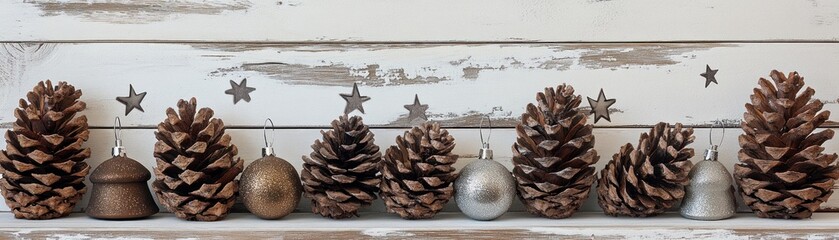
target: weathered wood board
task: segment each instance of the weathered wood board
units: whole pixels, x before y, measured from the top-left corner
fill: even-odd
[[[601,87],[608,98],[618,99],[611,109],[611,122],[601,120],[595,126],[622,127],[648,126],[663,121],[707,126],[721,120],[728,126],[736,126],[758,78],[767,77],[770,70],[799,71],[816,91],[815,97],[826,103],[825,110],[839,111],[839,77],[834,68],[839,65],[839,43],[635,43],[601,44],[207,44],[103,43],[5,43],[0,50],[0,123],[8,124],[13,121],[12,109],[17,106],[17,101],[40,80],[67,80],[82,90],[90,111],[85,112],[92,126],[110,127],[115,116],[124,114],[124,106],[114,98],[128,95],[129,83],[139,92],[148,92],[142,104],[145,112],[135,110],[122,119],[124,126],[153,128],[164,116],[165,108],[174,106],[178,99],[196,96],[200,106],[212,107],[227,125],[235,127],[261,127],[265,117],[271,117],[277,126],[293,128],[326,126],[344,110],[345,101],[337,94],[350,92],[353,83],[359,83],[361,93],[373,99],[364,103],[366,123],[374,126],[410,127],[404,105],[412,103],[415,93],[428,108],[429,118],[451,127],[476,127],[481,114],[492,114],[498,127],[512,127],[539,90],[563,83],[570,83],[584,99],[582,106],[589,107],[585,97],[596,98]],[[231,87],[229,82],[243,80],[257,89],[250,94],[252,101],[233,104],[233,97],[223,92]],[[699,75],[705,71],[706,64],[719,71],[716,76],[718,83],[705,87],[705,79]],[[838,126],[834,121],[826,126]]]
[[[356,0],[335,1],[323,0],[141,0],[127,1],[105,0],[12,0],[0,2],[0,41],[211,41],[358,42],[521,42],[686,41],[836,41],[839,36],[839,2],[828,0],[793,1],[777,0],[742,0],[738,1],[716,0],[697,1],[687,0],[593,0],[579,1],[547,0],[531,1],[483,0],[448,1],[442,0],[420,1]]]
[[[275,136],[273,145],[278,156],[284,158],[299,170],[303,164],[301,156],[311,154],[311,144],[322,137],[319,129],[279,129],[274,131]],[[596,143],[595,148],[601,157],[596,165],[598,173],[603,168],[623,144],[630,143],[637,146],[639,135],[649,130],[638,128],[595,128]],[[124,129],[121,134],[128,156],[138,160],[149,169],[154,168],[153,147],[156,140],[152,129]],[[247,164],[260,157],[260,148],[264,146],[263,129],[227,129],[228,132],[239,149],[239,155]],[[462,156],[454,167],[461,169],[475,158],[481,142],[478,129],[449,129],[457,144],[453,152]],[[113,145],[114,135],[112,129],[92,129],[90,139],[86,144],[92,151],[92,156],[86,161],[94,168],[104,161],[110,158],[110,149]],[[511,170],[511,147],[516,138],[515,129],[495,129],[492,133],[489,142],[494,151],[495,159]],[[725,133],[723,144],[720,148],[720,161],[732,171],[733,166],[738,160],[736,156],[739,149],[737,138],[743,131],[729,127]],[[405,129],[374,129],[375,143],[383,149],[394,144],[396,136],[401,135]],[[695,149],[697,155],[691,160],[695,162],[702,160],[702,153],[709,145],[709,128],[695,129],[696,140],[691,146]],[[596,191],[593,191],[588,200],[580,211],[600,211],[596,198]],[[839,152],[838,140],[834,139],[825,143],[826,153]],[[383,203],[378,200],[370,207],[363,210],[371,212],[386,212]],[[833,198],[822,208],[833,210],[839,209],[839,198]],[[309,212],[310,206],[309,201],[304,199],[298,207],[298,211]],[[443,211],[458,211],[456,204],[452,200]],[[89,195],[77,207],[77,211],[84,211]],[[516,200],[511,211],[523,211],[521,204]],[[721,135],[721,129],[715,129],[714,133],[716,142]],[[8,207],[0,203],[0,211],[8,211]],[[5,149],[5,140],[0,145],[0,149]],[[742,205],[740,210],[749,210]],[[236,211],[243,211],[241,207]]]
[[[0,213],[0,238],[23,239],[183,239],[401,239],[833,239],[839,232],[835,227],[839,222],[839,213],[815,213],[812,220],[783,220],[758,218],[750,213],[737,214],[734,218],[718,221],[696,221],[683,218],[674,212],[641,220],[627,217],[616,218],[597,213],[578,213],[568,219],[549,219],[534,217],[527,213],[508,213],[495,221],[477,221],[469,219],[459,213],[442,213],[430,220],[403,220],[392,214],[380,213],[366,213],[355,219],[343,220],[333,220],[306,213],[294,213],[280,220],[266,221],[249,214],[231,214],[225,221],[211,222],[191,222],[178,219],[173,214],[159,214],[149,219],[105,222],[89,218],[80,212],[64,218],[47,221],[16,220],[8,213]]]

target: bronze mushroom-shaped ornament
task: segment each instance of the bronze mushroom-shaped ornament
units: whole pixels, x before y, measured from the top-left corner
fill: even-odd
[[[112,152],[114,157],[105,161],[96,168],[90,177],[91,182],[93,183],[92,194],[86,213],[93,218],[118,220],[143,218],[156,214],[159,210],[146,183],[151,177],[150,172],[141,164],[125,155],[118,133],[115,131],[117,140]]]

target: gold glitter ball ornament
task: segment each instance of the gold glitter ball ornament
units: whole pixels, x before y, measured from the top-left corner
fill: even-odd
[[[292,165],[285,160],[275,156],[271,147],[273,144],[273,140],[269,143],[267,135],[264,128],[263,134],[265,138],[266,147],[262,148],[262,158],[256,160],[249,165],[244,171],[240,180],[240,193],[242,196],[244,205],[250,212],[259,217],[265,219],[279,219],[293,212],[301,199],[302,191],[302,187],[299,175]],[[272,120],[266,119],[266,124]],[[273,122],[271,124],[273,128]]]
[[[243,203],[248,210],[259,217],[265,219],[279,219],[291,213],[297,206],[301,198],[302,188],[298,174],[292,165],[285,160],[272,155],[268,155],[255,161],[248,166],[241,177],[240,184],[240,191],[243,197]]]

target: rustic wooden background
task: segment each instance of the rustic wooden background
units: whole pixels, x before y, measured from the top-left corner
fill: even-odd
[[[607,97],[618,99],[610,110],[612,121],[594,124],[601,168],[625,142],[637,143],[638,135],[657,122],[680,122],[696,127],[696,153],[708,147],[709,126],[720,121],[727,127],[719,160],[731,167],[736,162],[738,123],[758,78],[767,76],[771,69],[800,72],[829,111],[839,111],[839,73],[839,2],[830,0],[791,1],[775,0],[709,1],[667,0],[506,1],[502,0],[466,1],[309,0],[305,1],[221,0],[29,0],[0,2],[0,129],[9,129],[18,100],[40,80],[68,81],[83,90],[92,134],[88,145],[94,152],[89,162],[94,166],[108,158],[113,141],[113,117],[120,116],[124,127],[123,138],[129,155],[152,168],[153,129],[164,117],[164,110],[182,98],[197,97],[200,106],[211,107],[227,125],[242,158],[250,161],[259,157],[264,119],[270,116],[276,125],[276,151],[298,168],[320,131],[343,111],[345,101],[337,94],[350,92],[352,84],[358,82],[361,94],[373,98],[364,104],[366,122],[373,126],[377,144],[385,148],[410,125],[403,105],[412,103],[415,93],[428,108],[428,117],[449,127],[458,144],[455,152],[463,156],[456,166],[461,169],[480,147],[477,127],[480,114],[491,114],[496,125],[491,141],[497,160],[510,168],[510,147],[515,139],[514,125],[526,106],[545,87],[566,83],[573,85],[579,95],[595,98],[602,87]],[[130,83],[139,92],[148,92],[142,105],[146,112],[134,111],[123,117],[124,107],[114,97],[127,95]],[[253,101],[235,103],[223,91],[246,77]],[[717,70],[718,83],[705,88],[703,74],[706,64]],[[593,195],[583,211],[599,211]],[[825,143],[828,152],[838,152],[837,139]],[[839,199],[834,198],[822,207],[839,209]],[[365,211],[385,211],[380,201]],[[825,128],[839,128],[836,116]],[[308,211],[307,200],[298,209]],[[446,211],[458,211],[452,203]],[[512,211],[522,211],[519,202]]]

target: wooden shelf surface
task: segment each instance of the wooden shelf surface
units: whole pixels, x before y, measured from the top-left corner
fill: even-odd
[[[649,218],[612,217],[593,212],[579,213],[568,219],[555,220],[536,217],[528,213],[510,213],[494,221],[474,221],[459,213],[442,213],[430,220],[402,220],[394,215],[383,213],[363,213],[360,218],[341,220],[327,219],[307,213],[295,213],[281,220],[262,220],[250,214],[240,213],[231,214],[226,220],[215,222],[191,222],[178,219],[171,214],[163,213],[147,219],[127,221],[109,221],[92,219],[80,213],[59,219],[36,221],[14,219],[10,213],[0,213],[0,239],[15,238],[35,239],[52,238],[72,238],[76,239],[99,238],[143,239],[177,238],[222,239],[285,238],[291,239],[304,238],[315,239],[401,238],[476,238],[499,239],[522,238],[587,238],[608,239],[617,238],[641,239],[684,238],[697,239],[762,238],[839,238],[839,213],[816,213],[811,219],[799,220],[761,219],[749,213],[741,213],[730,219],[719,221],[696,221],[682,218],[676,212]]]

